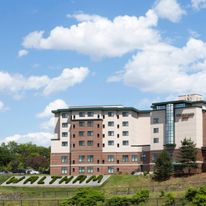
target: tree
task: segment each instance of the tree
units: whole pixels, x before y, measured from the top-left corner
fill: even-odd
[[[154,179],[158,181],[164,181],[168,179],[169,179],[172,174],[173,169],[172,164],[172,162],[170,157],[167,151],[163,150],[158,157],[155,163],[154,172]]]
[[[178,158],[180,163],[181,163],[181,167],[184,171],[185,168],[190,176],[191,173],[191,169],[193,168],[197,168],[196,158],[197,154],[196,144],[190,139],[186,139],[186,137],[182,142],[181,140],[181,145]]]

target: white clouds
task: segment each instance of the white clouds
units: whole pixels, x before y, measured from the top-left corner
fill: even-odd
[[[8,109],[2,101],[0,101],[0,112],[7,110],[8,110]]]
[[[28,55],[29,52],[27,50],[23,49],[21,50],[19,50],[18,55],[18,57],[22,57]]]
[[[67,50],[76,51],[81,53],[86,54],[94,58],[111,57],[121,56],[129,52],[143,47],[147,44],[153,44],[159,40],[159,34],[154,28],[157,24],[158,19],[155,13],[150,9],[145,16],[138,17],[134,16],[118,16],[111,20],[107,19],[107,18],[95,15],[81,14],[73,15],[74,18],[79,21],[79,23],[68,28],[62,26],[58,26],[52,29],[48,37],[43,37],[44,31],[36,31],[29,34],[25,37],[22,44],[24,48],[28,49],[32,48],[39,49],[46,49]]]
[[[69,88],[69,87],[73,87],[75,85],[80,83],[88,76],[89,72],[88,68],[82,67],[78,68],[76,68],[68,69],[69,68],[64,69],[60,76],[54,78],[50,80],[48,84],[46,86],[43,91],[44,95],[48,95],[55,92],[59,91],[63,91]]]
[[[54,114],[50,111],[58,109],[68,108],[68,105],[61,99],[57,99],[47,105],[43,111],[38,114],[37,115],[38,118],[41,118],[46,119],[41,125],[42,128],[48,130],[49,130],[54,128]]]
[[[177,1],[178,0],[157,0],[156,4],[154,8],[154,10],[160,18],[164,18],[169,20],[175,23],[176,22],[178,22],[181,18],[182,16],[186,14],[186,11],[183,9],[182,9],[180,5]]]
[[[180,48],[175,47],[164,43],[160,43],[154,46],[149,46],[142,51],[136,54],[128,63],[125,67],[124,73],[122,77],[127,85],[133,86],[138,88],[139,90],[147,92],[164,93],[187,93],[194,92],[206,94],[206,83],[204,79],[206,78],[206,44],[200,40],[195,39],[191,38],[184,47]]]
[[[81,67],[77,68],[65,68],[59,76],[51,78],[46,75],[40,76],[31,76],[27,77],[20,74],[11,74],[7,72],[0,71],[0,92],[8,93],[13,95],[16,96],[20,96],[26,91],[31,90],[35,90],[39,91],[39,90],[45,95],[49,95],[55,92],[64,91],[73,86],[82,82],[87,77],[89,73],[89,69],[85,67]]]
[[[199,10],[205,8],[206,8],[206,0],[191,0],[192,7],[197,10]]]
[[[40,118],[45,118],[53,116],[54,115],[50,112],[53,110],[65,108],[69,107],[68,106],[62,99],[57,99],[47,105],[43,111],[37,115]]]
[[[44,132],[35,132],[37,133],[20,134],[16,134],[6,137],[2,139],[1,138],[1,142],[9,143],[7,142],[12,141],[14,141],[18,143],[26,143],[33,142],[31,143],[36,144],[42,146],[49,147],[51,143],[51,139],[53,138],[53,134],[52,133]]]

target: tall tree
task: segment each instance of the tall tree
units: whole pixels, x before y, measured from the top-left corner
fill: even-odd
[[[182,168],[184,170],[186,169],[189,175],[191,174],[191,169],[193,168],[197,168],[196,158],[197,156],[197,150],[196,145],[191,139],[187,139],[185,138],[182,142],[181,140],[181,145],[178,158]]]
[[[173,168],[171,159],[169,153],[167,151],[163,150],[158,157],[155,163],[154,172],[154,179],[158,181],[164,181],[168,179],[169,179],[172,174]]]

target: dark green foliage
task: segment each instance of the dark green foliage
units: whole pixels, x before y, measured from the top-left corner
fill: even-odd
[[[185,199],[197,206],[205,206],[206,204],[206,186],[202,187],[196,189],[192,188],[188,189],[188,190],[185,195]]]
[[[44,176],[36,183],[39,184],[45,184],[44,180],[48,177]]]
[[[178,159],[181,164],[182,168],[182,170],[187,169],[188,174],[190,175],[191,173],[191,169],[193,168],[197,168],[196,158],[197,152],[196,146],[192,140],[191,139],[187,139],[185,138],[181,143],[181,145],[179,153]]]
[[[88,177],[84,175],[80,175],[78,176],[74,179],[72,183],[74,184],[79,181],[80,184]]]
[[[73,179],[73,176],[68,177],[66,176],[62,178],[59,182],[59,184],[62,184],[64,181],[66,185],[67,184]]]
[[[143,190],[139,192],[138,192],[134,195],[131,197],[119,196],[113,197],[109,199],[105,202],[105,206],[127,206],[134,205],[132,206],[139,205],[141,203],[146,201],[149,197],[149,191],[147,190]]]
[[[61,204],[61,206],[94,206],[99,202],[104,202],[105,198],[103,193],[97,190],[91,189],[81,189],[76,195],[68,200]]]
[[[23,144],[17,144],[16,142],[12,141],[6,144],[4,143],[3,142],[0,146],[0,170],[15,171],[21,169],[32,168],[37,170],[41,172],[48,172],[49,168],[50,148],[47,148],[33,144],[29,143]]]
[[[52,179],[51,180],[49,183],[49,184],[53,184],[57,179],[61,179],[63,177],[59,176],[51,176]]]
[[[39,176],[30,176],[30,177],[26,179],[23,183],[24,184],[28,184],[26,183],[30,182],[30,184],[32,184],[36,181],[38,180]]]
[[[168,179],[169,179],[172,174],[172,162],[169,155],[167,151],[162,151],[158,157],[155,163],[154,172],[154,179],[158,181],[164,181]]]
[[[86,180],[86,183],[88,183],[92,181],[92,179],[94,183],[96,180],[99,184],[102,180],[103,178],[103,175],[96,176],[94,175],[90,177]]]
[[[175,198],[173,194],[169,193],[168,193],[165,195],[166,199],[165,206],[171,206],[175,205]]]
[[[5,183],[7,184],[11,184],[11,183],[15,184],[23,180],[24,178],[25,180],[25,176],[23,176],[19,178],[13,177],[12,177]]]
[[[123,197],[117,196],[115,196],[109,199],[105,202],[105,206],[129,206],[133,203],[131,203],[131,198],[126,197],[122,196]]]

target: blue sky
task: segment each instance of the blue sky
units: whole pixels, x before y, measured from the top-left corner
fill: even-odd
[[[0,133],[0,141],[6,141],[15,140],[19,142],[32,142],[42,145],[47,145],[53,132],[51,109],[66,107],[73,105],[86,105],[119,104],[136,107],[140,109],[148,109],[151,102],[172,99],[179,95],[187,93],[199,93],[205,96],[206,86],[205,80],[206,76],[206,32],[204,22],[206,18],[206,0],[150,0],[144,1],[126,0],[43,0],[21,0],[15,3],[11,0],[0,1],[0,23],[1,27],[0,40],[0,122],[1,126]]]

